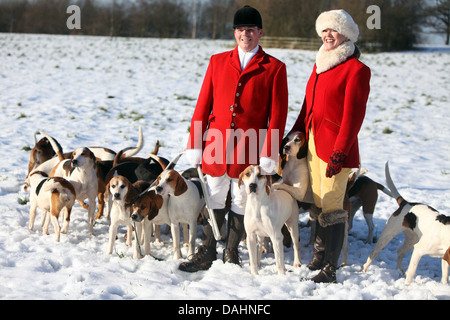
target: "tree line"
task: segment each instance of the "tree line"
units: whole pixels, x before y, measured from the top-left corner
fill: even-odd
[[[106,36],[135,37],[186,38],[233,39],[232,23],[234,12],[245,4],[252,5],[259,10],[263,18],[264,34],[268,36],[316,38],[315,21],[320,12],[333,9],[343,8],[351,14],[360,28],[360,45],[366,48],[374,47],[380,50],[402,50],[409,49],[420,41],[419,32],[423,26],[429,26],[438,32],[446,34],[448,45],[450,30],[450,0],[385,0],[202,0],[137,0],[131,1],[107,0],[0,0],[0,32],[33,33],[101,35]],[[69,15],[66,10],[72,4],[79,6],[81,14],[81,30],[71,30],[65,25]],[[380,28],[367,28],[367,21],[370,16],[366,9],[373,4],[380,8]]]

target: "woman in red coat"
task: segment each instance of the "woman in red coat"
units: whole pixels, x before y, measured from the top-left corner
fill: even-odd
[[[272,173],[277,164],[279,147],[284,133],[288,108],[288,93],[286,67],[284,63],[265,53],[258,43],[263,33],[261,16],[257,10],[249,6],[245,6],[237,11],[234,17],[234,32],[237,46],[234,50],[218,54],[212,56],[204,79],[192,120],[186,156],[193,167],[201,164],[202,171],[206,174],[211,202],[219,229],[224,222],[227,213],[226,204],[227,194],[231,193],[231,209],[228,215],[228,230],[223,258],[224,262],[239,263],[238,246],[243,236],[244,230],[243,217],[246,199],[245,190],[238,188],[238,175],[250,164],[259,164],[267,173]],[[209,224],[203,226],[203,242],[192,259],[180,265],[180,270],[191,272],[208,269],[216,258],[216,242]]]
[[[312,270],[322,270],[313,280],[317,282],[336,282],[336,271],[344,237],[345,223],[349,215],[343,208],[343,202],[350,170],[359,166],[360,162],[357,136],[363,122],[370,89],[369,85],[371,74],[370,69],[358,60],[359,51],[354,44],[357,40],[359,33],[358,27],[348,13],[343,10],[333,10],[320,14],[316,22],[316,31],[323,40],[323,44],[316,57],[316,63],[307,85],[304,103],[299,116],[291,131],[301,131],[306,133],[308,142],[308,164],[315,205],[321,209],[317,224],[313,258],[308,267]]]

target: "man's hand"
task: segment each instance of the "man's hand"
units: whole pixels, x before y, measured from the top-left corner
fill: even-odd
[[[200,149],[188,149],[186,150],[185,151],[185,155],[189,163],[192,167],[196,167],[202,163],[202,150]]]
[[[264,172],[265,174],[269,174],[269,175],[273,174],[273,171],[276,170],[277,165],[276,161],[266,157],[261,157],[260,160],[260,166]]]

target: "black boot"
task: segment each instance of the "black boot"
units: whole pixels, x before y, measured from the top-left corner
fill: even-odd
[[[196,272],[202,270],[208,270],[211,266],[213,262],[217,259],[216,246],[217,242],[214,236],[211,226],[205,218],[204,220],[203,232],[202,237],[203,241],[202,245],[197,248],[197,253],[190,257],[189,261],[181,263],[179,266],[179,270],[187,272]],[[219,209],[214,211],[215,216],[219,229],[220,229],[225,219],[226,209]]]
[[[212,227],[209,222],[205,218],[203,221],[203,233],[201,237],[202,241],[202,245],[206,246],[207,247],[211,247],[216,248],[217,240],[215,239]],[[223,208],[225,209],[215,209],[214,211],[215,217],[218,227],[219,231],[220,230],[224,222],[226,213],[227,213],[227,209]]]
[[[197,253],[193,255],[189,261],[181,263],[179,266],[179,270],[187,272],[195,272],[203,270],[208,270],[216,259],[217,258],[216,249],[211,247],[202,246],[198,246]]]
[[[338,263],[343,244],[345,228],[345,223],[338,223],[325,228],[327,233],[325,247],[324,266],[321,270],[312,280],[317,283],[329,283],[336,282],[336,271],[338,268]]]
[[[316,231],[314,243],[313,248],[313,256],[310,263],[306,266],[312,271],[319,270],[324,266],[323,262],[325,254],[326,234],[326,229],[321,226],[317,220],[311,223],[315,223],[316,227]]]
[[[239,244],[243,237],[244,231],[244,216],[230,211],[228,217],[228,227],[226,243],[226,248],[224,251],[223,259],[224,263],[232,263],[240,265],[240,262],[238,248]]]
[[[237,248],[225,248],[223,251],[223,262],[226,263],[231,263],[235,264],[240,265],[240,262],[239,253]]]

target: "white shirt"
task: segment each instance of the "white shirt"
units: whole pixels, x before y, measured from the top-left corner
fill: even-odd
[[[248,64],[249,62],[258,51],[259,49],[259,45],[257,45],[254,49],[248,52],[243,51],[240,46],[239,48],[238,46],[239,57],[241,65],[241,70],[243,71]]]

